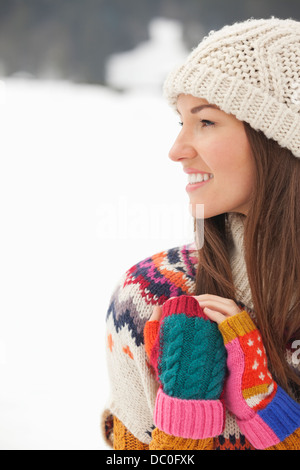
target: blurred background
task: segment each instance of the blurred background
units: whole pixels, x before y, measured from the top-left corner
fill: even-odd
[[[193,241],[192,225],[188,207],[185,176],[168,158],[168,151],[179,129],[176,117],[163,100],[161,89],[165,77],[210,30],[244,19],[275,16],[300,20],[300,8],[297,0],[132,0],[0,0],[0,236],[0,449],[106,449],[100,430],[100,416],[109,392],[105,358],[105,316],[113,289],[124,272],[137,262],[160,251]]]

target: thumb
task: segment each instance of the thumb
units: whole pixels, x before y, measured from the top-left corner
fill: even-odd
[[[154,306],[152,314],[150,318],[149,317],[149,321],[159,321],[161,317],[162,313],[162,308],[159,306]]]
[[[162,307],[160,306],[155,306],[154,305],[152,314],[148,321],[159,321],[162,315]],[[170,297],[168,300],[168,301],[174,298],[176,297]]]

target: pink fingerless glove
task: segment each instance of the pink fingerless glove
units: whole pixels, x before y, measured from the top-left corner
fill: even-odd
[[[228,409],[237,416],[237,421],[241,430],[254,447],[258,449],[265,449],[281,442],[297,430],[300,426],[300,405],[289,397],[289,396],[281,387],[277,385],[268,369],[267,358],[260,333],[246,311],[242,311],[219,324],[219,329],[222,334],[228,355],[227,359],[228,375],[225,387],[225,402]]]

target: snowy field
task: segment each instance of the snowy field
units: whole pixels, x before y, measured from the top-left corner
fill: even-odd
[[[122,94],[98,86],[76,85],[68,82],[13,78],[0,80],[0,123],[1,127],[0,192],[1,241],[0,246],[0,449],[74,449],[94,450],[107,448],[100,433],[100,415],[105,406],[109,390],[105,357],[105,317],[113,289],[123,273],[137,262],[162,250],[193,241],[192,225],[186,188],[187,180],[180,165],[168,159],[168,152],[179,130],[178,119],[163,99],[160,85],[166,65],[161,54],[162,48],[172,51],[173,62],[181,58],[180,29],[177,24],[158,21],[152,24],[150,43],[141,45],[127,57],[112,58],[110,72],[112,82],[128,76],[128,63],[133,68],[147,56],[153,83],[145,83],[145,63],[134,72],[135,82]],[[138,69],[144,74],[138,82]]]
[[[106,449],[99,430],[100,414],[107,398],[108,386],[105,358],[105,316],[112,291],[122,273],[138,261],[157,252],[192,240],[192,227],[185,187],[187,182],[180,165],[168,159],[168,151],[179,129],[176,116],[157,92],[119,94],[100,87],[19,79],[0,81],[1,123],[1,161],[0,165],[1,219],[0,272],[1,276],[0,319],[0,449]]]

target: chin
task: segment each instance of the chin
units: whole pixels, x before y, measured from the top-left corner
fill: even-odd
[[[222,209],[219,210],[212,208],[207,207],[205,204],[195,203],[190,203],[189,205],[189,209],[190,213],[194,218],[199,219],[208,219],[221,214],[227,212],[226,210],[222,210]]]

